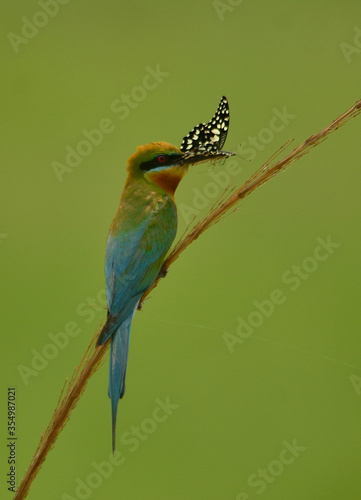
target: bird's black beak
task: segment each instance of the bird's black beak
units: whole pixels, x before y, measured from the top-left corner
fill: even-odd
[[[223,151],[211,152],[198,152],[192,151],[182,154],[177,162],[179,166],[199,164],[204,162],[211,161],[216,161],[221,159],[225,159],[236,154],[232,152]]]

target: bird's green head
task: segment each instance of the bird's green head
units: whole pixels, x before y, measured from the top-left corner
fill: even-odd
[[[130,179],[136,179],[140,177],[144,178],[149,182],[157,185],[169,194],[173,196],[174,192],[180,181],[187,172],[189,164],[183,164],[182,161],[183,154],[179,148],[166,142],[155,142],[142,146],[138,146],[137,150],[128,160],[128,171]]]
[[[181,151],[178,147],[172,145],[166,142],[155,142],[142,146],[138,146],[137,151],[127,160],[128,168],[129,180],[144,178],[149,182],[158,186],[167,193],[173,196],[178,184],[187,172],[189,165],[203,162],[211,160],[208,154],[202,153],[190,155]]]

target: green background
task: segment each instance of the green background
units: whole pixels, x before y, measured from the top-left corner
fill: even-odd
[[[214,2],[133,2],[69,0],[28,42],[13,49],[7,33],[21,34],[24,17],[30,20],[42,9],[34,0],[3,6],[1,23],[2,171],[1,194],[1,377],[3,404],[2,428],[5,436],[7,387],[17,387],[17,481],[21,479],[55,407],[63,382],[72,374],[106,312],[100,307],[104,286],[103,266],[106,237],[125,179],[125,162],[138,145],[161,139],[177,145],[192,127],[211,118],[223,93],[230,101],[231,125],[225,149],[244,148],[237,158],[242,171],[231,179],[238,186],[287,140],[295,137],[295,144],[318,131],[361,97],[361,38],[354,29],[361,26],[361,4],[355,0],[336,2],[236,1]],[[360,117],[353,120],[301,160],[246,199],[238,211],[207,232],[181,256],[133,322],[126,396],[119,406],[118,447],[125,461],[104,477],[95,474],[94,463],[109,462],[111,443],[107,361],[96,373],[30,490],[29,500],[82,498],[76,491],[79,480],[93,484],[83,498],[134,499],[359,499],[361,494],[360,453],[361,368],[360,309]],[[176,194],[177,203],[194,208],[196,193],[208,191],[201,214],[205,214],[215,199],[208,193],[221,190],[213,178],[227,166],[198,165],[183,181]],[[82,131],[97,128],[104,117],[112,120],[114,130],[75,168],[58,180],[51,163],[65,162],[66,146],[76,147],[84,138]],[[237,335],[238,317],[245,319],[278,288],[287,298],[231,353],[223,339],[224,332]],[[76,322],[80,332],[41,369],[24,379],[20,374],[21,367],[32,368],[33,355],[53,343],[47,335],[63,332],[67,322]],[[141,85],[149,67],[157,67],[168,75],[139,101],[122,121],[111,109],[112,102]],[[320,237],[341,245],[291,290],[281,277],[295,265],[309,266]],[[151,431],[135,450],[121,442],[121,434],[141,425]],[[150,419],[159,399],[179,406],[164,422],[153,425]],[[295,440],[303,451],[281,470],[277,462],[285,445]],[[275,111],[285,109],[294,117],[276,132],[268,133]],[[264,487],[253,485],[256,476],[269,467],[273,472]],[[2,472],[8,472],[5,438],[2,443]],[[258,151],[244,153],[258,134]],[[179,214],[179,235],[186,229],[187,219]],[[10,497],[3,480],[1,498]]]

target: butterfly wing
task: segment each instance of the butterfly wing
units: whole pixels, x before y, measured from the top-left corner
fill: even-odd
[[[227,136],[229,125],[229,108],[227,98],[223,95],[216,112],[208,123],[202,123],[193,128],[183,139],[181,147],[181,151],[191,153],[209,152],[211,157],[211,153],[219,153],[225,142]]]

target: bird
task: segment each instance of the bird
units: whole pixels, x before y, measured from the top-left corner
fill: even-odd
[[[114,454],[116,447],[116,425],[119,400],[124,397],[131,326],[133,317],[138,307],[142,296],[150,287],[160,273],[162,265],[176,235],[177,229],[177,212],[174,196],[177,186],[188,171],[189,166],[207,161],[227,158],[235,153],[221,151],[227,135],[229,123],[228,100],[223,96],[216,112],[208,123],[202,123],[193,128],[184,138],[180,148],[167,142],[154,142],[138,147],[136,151],[127,161],[127,177],[117,211],[110,227],[107,240],[105,262],[105,273],[107,308],[107,318],[97,340],[96,347],[101,346],[110,339],[109,376],[109,384],[108,393],[111,403],[112,433],[112,449]]]

